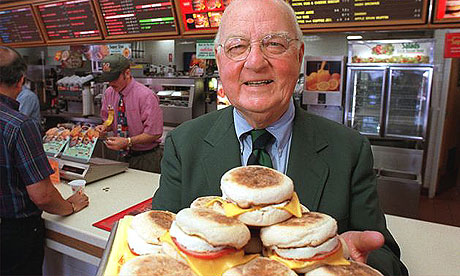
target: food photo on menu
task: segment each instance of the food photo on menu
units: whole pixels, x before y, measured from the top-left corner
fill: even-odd
[[[195,199],[188,208],[184,208],[176,214],[166,211],[150,210],[134,215],[127,215],[120,219],[116,227],[113,242],[106,247],[107,255],[101,262],[104,275],[148,275],[243,276],[256,276],[335,275],[358,275],[381,276],[379,272],[369,266],[351,261],[346,243],[337,233],[337,221],[325,213],[311,212],[299,202],[293,181],[286,175],[273,169],[256,165],[232,168],[221,177],[222,196],[206,196]]]
[[[447,0],[445,6],[445,18],[460,17],[460,1],[458,0]]]

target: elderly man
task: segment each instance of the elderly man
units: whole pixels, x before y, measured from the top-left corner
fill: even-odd
[[[260,156],[269,154],[272,167],[292,178],[301,203],[311,210],[329,214],[337,220],[339,232],[346,241],[354,260],[368,263],[388,275],[407,274],[407,270],[399,259],[399,248],[387,229],[384,216],[379,207],[376,189],[376,179],[372,167],[373,159],[368,141],[358,133],[334,122],[309,114],[294,105],[292,96],[301,66],[304,53],[302,34],[293,11],[283,0],[233,0],[225,12],[215,42],[215,52],[220,75],[225,93],[233,106],[206,115],[185,123],[169,133],[166,139],[160,186],[153,199],[153,208],[169,210],[175,212],[189,205],[195,198],[206,195],[220,195],[219,185],[222,174],[233,167],[250,164],[267,164]],[[262,131],[268,145],[260,146],[255,133]],[[252,158],[258,150],[257,159]]]
[[[51,182],[49,177],[53,172],[43,148],[40,132],[37,123],[27,116],[19,112],[19,103],[15,100],[22,88],[25,79],[24,75],[27,67],[22,57],[15,50],[0,45],[0,220],[1,250],[0,267],[1,275],[41,275],[44,253],[44,223],[41,217],[42,210],[54,214],[63,215],[69,215],[79,211],[89,204],[88,197],[82,193],[77,193],[64,200]]]

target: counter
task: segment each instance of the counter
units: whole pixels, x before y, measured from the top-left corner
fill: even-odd
[[[43,217],[45,221],[46,233],[47,238],[46,243],[47,247],[63,254],[68,255],[87,263],[98,266],[101,257],[110,233],[106,231],[93,226],[93,223],[112,215],[147,199],[151,198],[158,187],[159,179],[159,175],[142,171],[132,169],[128,169],[127,171],[117,175],[88,184],[84,189],[89,198],[90,202],[88,207],[77,213],[66,217],[44,213]],[[71,195],[71,188],[66,184],[58,184],[56,187],[66,199]]]
[[[90,199],[90,205],[80,212],[67,217],[62,217],[45,213],[44,216],[47,233],[46,245],[53,251],[47,250],[47,256],[45,260],[45,264],[56,266],[58,254],[72,259],[72,266],[86,264],[91,267],[90,271],[95,271],[98,265],[110,233],[104,230],[92,226],[93,223],[105,218],[143,201],[150,198],[158,188],[159,175],[132,169],[128,169],[126,172],[87,185],[85,189]],[[409,269],[410,275],[431,275],[435,276],[448,275],[459,275],[460,267],[460,252],[458,248],[460,244],[460,228],[388,215],[386,215],[389,229],[395,237],[402,250],[402,259]],[[55,269],[51,275],[90,275],[91,273],[75,270],[66,273]],[[57,187],[66,199],[71,193],[71,188],[66,184],[58,184]]]

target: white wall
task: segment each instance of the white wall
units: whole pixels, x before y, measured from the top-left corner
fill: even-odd
[[[441,151],[442,137],[444,124],[446,113],[447,96],[448,94],[451,65],[451,58],[444,58],[444,51],[445,37],[446,33],[450,33],[459,32],[459,29],[441,29],[434,32],[435,43],[434,62],[435,66],[433,82],[433,87],[431,96],[429,120],[428,146],[426,156],[426,164],[423,187],[429,188],[429,196],[434,198],[436,191],[436,185],[438,181],[438,176],[439,160]]]
[[[146,41],[144,45],[145,53],[145,61],[150,62],[153,64],[158,64],[169,65],[169,53],[173,54],[173,59],[172,64],[175,64],[174,48],[174,40],[161,40],[157,41]]]
[[[347,49],[348,45],[347,43],[346,34],[340,33],[334,33],[332,34],[308,35],[304,36],[305,51],[305,55],[314,56],[343,56],[347,55]]]

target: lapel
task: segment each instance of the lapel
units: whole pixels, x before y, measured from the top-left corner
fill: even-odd
[[[296,105],[291,145],[290,150],[287,174],[294,181],[295,189],[299,196],[301,203],[307,206],[312,211],[317,211],[321,197],[329,172],[329,166],[318,153],[325,149],[328,145],[326,138],[319,132],[313,120],[313,117]]]
[[[233,107],[222,110],[221,114],[204,138],[204,142],[205,144],[201,161],[206,177],[208,187],[207,191],[213,194],[221,194],[219,187],[220,187],[220,180],[223,174],[230,169],[241,165],[240,152],[240,146],[235,131],[233,117]]]

